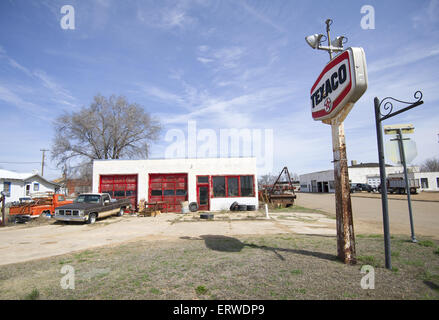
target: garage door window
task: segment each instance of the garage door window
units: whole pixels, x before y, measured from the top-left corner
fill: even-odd
[[[114,191],[114,197],[125,197],[125,191],[117,190],[119,191]]]

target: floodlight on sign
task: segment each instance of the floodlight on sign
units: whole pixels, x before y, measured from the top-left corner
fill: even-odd
[[[313,35],[312,35],[305,37],[306,42],[314,49],[317,49],[322,41],[324,41],[323,37],[326,37],[322,34],[315,34]]]
[[[347,42],[347,37],[343,36],[339,36],[331,42],[331,46],[335,48],[342,49],[343,49],[343,44]]]

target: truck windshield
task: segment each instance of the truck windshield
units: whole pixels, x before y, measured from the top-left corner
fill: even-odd
[[[99,203],[100,201],[100,195],[79,195],[75,200],[76,203]]]

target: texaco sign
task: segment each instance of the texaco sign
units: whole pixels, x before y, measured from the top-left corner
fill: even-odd
[[[328,63],[323,70],[314,84],[311,90],[311,106],[312,116],[314,120],[325,120],[333,118],[344,108],[350,110],[355,102],[363,95],[367,88],[367,73],[365,55],[363,48],[355,48],[351,47],[342,52]]]

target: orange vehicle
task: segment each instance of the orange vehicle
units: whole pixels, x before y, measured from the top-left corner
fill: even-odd
[[[54,194],[47,197],[35,198],[31,202],[27,203],[23,203],[19,205],[9,207],[9,216],[28,216],[32,218],[40,216],[42,214],[48,214],[53,215],[56,208],[64,205],[73,203],[72,199],[67,201],[65,195],[61,194]]]

